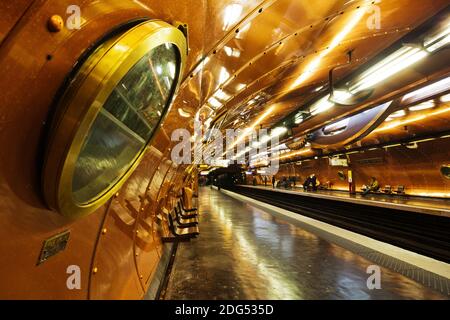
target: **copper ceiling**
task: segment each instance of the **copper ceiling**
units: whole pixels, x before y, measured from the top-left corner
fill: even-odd
[[[300,110],[322,94],[327,88],[330,69],[342,66],[334,75],[338,81],[373,64],[373,61],[407,36],[417,33],[421,26],[448,9],[448,0],[425,1],[419,0],[391,0],[375,1],[355,0],[299,1],[281,0],[253,1],[235,0],[231,1],[203,1],[194,12],[187,7],[185,14],[179,13],[179,17],[188,23],[191,36],[188,69],[171,111],[185,114],[187,122],[182,125],[192,130],[194,118],[200,119],[210,127],[214,125],[219,129],[251,127],[262,114],[268,114],[257,125],[266,128],[273,128],[294,111]],[[437,58],[442,64],[430,67],[428,62],[410,69],[397,81],[379,86],[369,100],[354,106],[335,108],[304,122],[293,128],[294,136],[300,137],[331,122],[371,107],[447,74],[450,69],[445,59],[449,59],[447,50]],[[166,122],[169,132],[181,124]],[[353,53],[352,65],[346,66],[350,49]],[[169,2],[165,11],[169,12],[174,4]]]

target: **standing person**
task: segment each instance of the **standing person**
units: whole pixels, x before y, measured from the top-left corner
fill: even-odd
[[[311,176],[310,183],[312,187],[313,192],[314,191],[317,191],[317,178],[315,174],[312,174]]]
[[[272,187],[275,188],[275,184],[276,180],[275,181],[275,176],[272,176]]]
[[[266,188],[267,186],[267,176],[264,176],[264,184]]]
[[[304,182],[303,185],[304,192],[305,191],[307,191],[309,186],[311,182],[311,180],[310,182],[311,178],[309,175]]]

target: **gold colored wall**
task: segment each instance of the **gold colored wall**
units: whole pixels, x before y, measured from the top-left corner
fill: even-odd
[[[338,172],[342,171],[346,174],[350,168],[353,172],[353,176],[358,191],[363,184],[367,184],[372,176],[376,177],[382,189],[385,185],[390,185],[394,188],[400,185],[406,186],[406,193],[412,195],[439,197],[450,197],[450,180],[443,177],[440,173],[440,166],[448,164],[450,157],[450,152],[448,148],[449,138],[435,140],[419,143],[417,149],[409,149],[405,146],[399,146],[356,153],[348,155],[350,162],[350,167],[330,167],[328,158],[322,158],[315,160],[303,161],[300,165],[292,164],[281,165],[280,170],[276,176],[278,180],[284,176],[296,176],[301,185],[309,174],[315,173],[321,183],[331,182],[332,189],[341,190],[348,190],[348,182],[339,179]]]

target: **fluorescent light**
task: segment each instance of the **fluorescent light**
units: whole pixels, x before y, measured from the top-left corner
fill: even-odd
[[[300,86],[312,76],[316,72],[320,65],[323,59],[333,50],[341,44],[344,40],[359,23],[366,13],[366,10],[357,10],[345,24],[343,28],[338,32],[334,36],[330,43],[326,47],[328,48],[322,51],[304,68],[302,73],[293,83],[290,87],[290,90]]]
[[[240,51],[234,48],[228,47],[229,46],[224,46],[224,50],[227,55],[228,56],[238,58],[240,57],[241,53]]]
[[[344,101],[349,99],[353,96],[349,91],[345,90],[334,90],[333,93],[333,98],[334,98],[338,101]]]
[[[406,112],[404,110],[401,110],[397,111],[391,114],[389,117],[393,118],[397,118],[402,117],[406,115]]]
[[[435,95],[437,95],[450,89],[450,77],[448,77],[429,85],[419,89],[404,96],[401,102],[412,103],[421,100],[429,98]]]
[[[450,94],[445,94],[447,95],[442,96],[440,99],[441,102],[444,103],[450,102]]]
[[[233,148],[247,137],[252,131],[252,130],[260,124],[266,118],[273,112],[275,106],[271,106],[258,118],[256,120],[250,127],[246,128],[238,138],[234,141],[232,145],[228,147],[228,150],[231,150]],[[223,155],[224,155],[228,152],[224,152]]]
[[[274,152],[279,151],[283,151],[285,150],[290,151],[286,144],[280,144],[276,146],[270,149],[272,150],[269,151]]]
[[[230,97],[231,96],[224,91],[220,89],[213,95],[218,99],[227,101]]]
[[[222,67],[220,72],[218,82],[219,82],[219,86],[226,82],[229,78],[230,74],[229,73],[225,67]]]
[[[421,103],[415,106],[409,107],[409,111],[415,112],[413,111],[419,111],[429,109],[435,107],[435,104],[433,100],[432,100]]]
[[[447,35],[446,37],[430,46],[425,49],[429,52],[433,52],[449,44],[450,42],[450,35]]]
[[[360,76],[360,80],[350,87],[350,92],[356,92],[371,88],[401,71],[409,67],[428,56],[427,52],[418,48],[408,47],[403,47],[369,69]]]
[[[432,52],[433,52],[449,44],[450,42],[450,19],[448,18],[446,22],[445,28],[443,28],[443,30],[432,36],[427,38],[424,42],[424,46],[425,46],[427,51]]]
[[[304,120],[302,116],[300,115],[296,115],[295,120],[295,124],[297,124],[297,125],[302,123]]]
[[[246,85],[244,84],[237,84],[236,87],[237,91],[240,91],[246,88]]]
[[[289,130],[285,127],[278,127],[274,128],[271,132],[271,137],[275,137],[280,136],[288,131]]]
[[[215,97],[211,97],[208,101],[208,104],[215,109],[216,109],[222,106],[222,103],[218,101]]]
[[[347,127],[349,123],[350,119],[351,118],[346,118],[344,119],[334,123],[327,126],[323,129],[323,132],[328,135],[335,135],[340,133],[344,131]]]
[[[310,107],[310,111],[311,115],[316,115],[320,113],[324,112],[328,110],[334,106],[334,103],[333,103],[329,101],[330,95],[327,95],[314,104]]]
[[[287,158],[296,156],[304,154],[310,152],[311,150],[312,149],[309,148],[301,150],[286,154],[286,155],[279,157],[277,158],[280,160],[286,159]]]

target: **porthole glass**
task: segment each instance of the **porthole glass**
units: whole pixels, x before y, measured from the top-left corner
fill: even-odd
[[[182,32],[173,26],[161,21],[147,21],[111,38],[97,47],[80,66],[74,75],[56,107],[56,113],[51,123],[43,170],[43,190],[48,206],[66,216],[77,217],[90,213],[110,199],[132,173],[138,164],[168,111],[173,97],[179,84],[185,63],[187,48],[186,39]]]
[[[445,178],[450,179],[450,165],[445,165],[441,166],[441,170],[440,168],[441,173]]]
[[[84,142],[75,165],[72,185],[74,200],[79,203],[87,203],[109,188],[128,170],[136,156],[140,153],[150,139],[164,112],[165,107],[173,89],[178,61],[177,50],[173,44],[164,44],[153,49],[143,57],[139,61],[117,85],[96,118]]]

